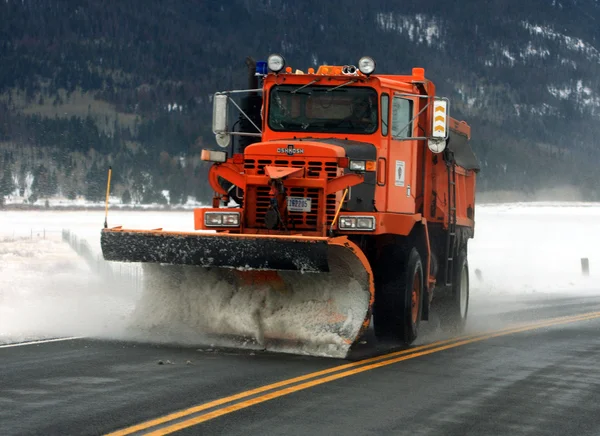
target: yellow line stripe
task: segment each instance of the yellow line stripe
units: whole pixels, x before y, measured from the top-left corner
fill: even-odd
[[[346,369],[363,365],[376,361],[390,358],[394,356],[412,353],[424,349],[433,347],[452,342],[473,336],[463,336],[463,337],[444,340],[395,352],[374,357],[351,363],[340,365],[330,368],[274,383],[219,399],[183,410],[114,432],[105,436],[124,436],[152,427],[208,409],[270,390],[278,388],[317,377]]]
[[[600,312],[593,313],[539,323],[514,329],[501,331],[437,347],[364,366],[311,381],[279,390],[251,399],[238,403],[157,430],[147,434],[149,436],[157,436],[166,435],[239,410],[299,391],[330,382],[339,379],[403,361],[457,347],[515,333],[527,331],[555,325],[600,318]]]
[[[425,345],[330,368],[257,388],[186,409],[111,433],[106,436],[124,436],[184,417],[211,408],[267,391],[335,372],[336,374],[273,392],[204,414],[198,417],[183,421],[177,424],[157,430],[148,434],[155,435],[168,434],[232,412],[307,388],[373,369],[421,356],[497,337],[550,326],[591,319],[600,318],[600,311],[586,314],[560,317],[534,324],[530,324],[520,327],[510,328],[482,335],[466,336],[440,341]],[[343,372],[338,372],[345,369],[358,367],[362,367]],[[383,362],[371,363],[383,360]]]

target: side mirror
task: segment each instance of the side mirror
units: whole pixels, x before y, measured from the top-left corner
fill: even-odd
[[[229,146],[231,138],[228,129],[228,109],[229,97],[225,94],[215,93],[213,99],[213,122],[212,126],[216,139],[216,141],[219,146],[224,148]]]
[[[436,97],[433,103],[431,136],[428,140],[428,148],[434,153],[442,153],[446,147],[447,140],[449,132],[449,99]]]

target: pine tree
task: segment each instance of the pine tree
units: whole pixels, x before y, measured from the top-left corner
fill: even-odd
[[[127,189],[123,192],[122,197],[122,203],[125,204],[130,204],[131,202],[131,195],[129,190]]]
[[[172,205],[185,203],[186,199],[187,199],[186,184],[183,167],[180,161],[178,161],[176,168],[172,171],[168,179],[167,189],[169,190],[169,203]]]
[[[97,202],[102,200],[104,197],[104,188],[106,181],[106,176],[104,170],[102,169],[94,162],[92,165],[85,178],[85,198],[89,201]]]
[[[7,165],[4,171],[3,177],[0,180],[0,195],[1,197],[9,195],[14,191],[15,187],[11,167]]]
[[[34,203],[38,199],[47,197],[47,195],[49,180],[48,171],[44,165],[39,165],[34,172],[34,178],[31,187],[31,191],[30,202]]]

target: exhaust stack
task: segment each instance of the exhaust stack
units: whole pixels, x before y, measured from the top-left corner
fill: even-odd
[[[256,125],[260,126],[262,122],[260,114],[263,100],[261,95],[256,92],[251,92],[241,99],[241,108]],[[258,78],[256,75],[256,61],[250,56],[246,58],[246,63],[248,75],[248,89],[258,89]],[[243,153],[246,147],[252,144],[260,141],[261,138],[249,136],[239,136],[235,153]],[[239,119],[239,132],[256,133],[256,130],[252,124],[247,118],[240,114]]]

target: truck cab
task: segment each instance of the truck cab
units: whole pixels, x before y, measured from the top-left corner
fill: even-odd
[[[359,228],[357,221],[350,233],[404,233],[418,214],[431,222],[449,223],[448,171],[445,162],[448,142],[469,142],[470,126],[449,117],[449,100],[435,97],[435,85],[426,78],[423,68],[413,68],[411,75],[375,75],[375,61],[367,57],[360,59],[358,68],[350,65],[309,68],[306,72],[286,67],[282,57],[274,54],[265,65],[257,65],[254,77],[260,77],[262,88],[246,91],[254,100],[254,106],[246,104],[246,111],[236,104],[246,128],[242,131],[231,131],[228,111],[233,92],[216,93],[214,97],[215,114],[213,128],[219,143],[229,150],[224,153],[204,153],[207,160],[214,156],[228,160],[249,177],[265,176],[265,167],[287,167],[299,170],[290,179],[304,178],[306,183],[301,187],[289,180],[286,204],[277,204],[287,219],[267,219],[272,197],[270,180],[253,179],[258,183],[244,183],[246,190],[222,175],[210,178],[217,195],[215,204],[229,201],[232,196],[242,210],[239,231],[296,233],[300,231],[312,235],[326,235],[331,228],[342,230],[334,218],[338,209],[343,213],[379,214],[376,220],[380,225]],[[456,198],[456,221],[472,227],[474,204],[461,199],[474,197],[474,165],[458,172],[473,181],[457,187],[466,194]],[[344,175],[358,175],[348,189],[327,193],[318,189],[315,180],[332,181]],[[237,135],[243,139],[244,145],[236,149],[230,138]],[[199,228],[220,229],[198,219]]]

